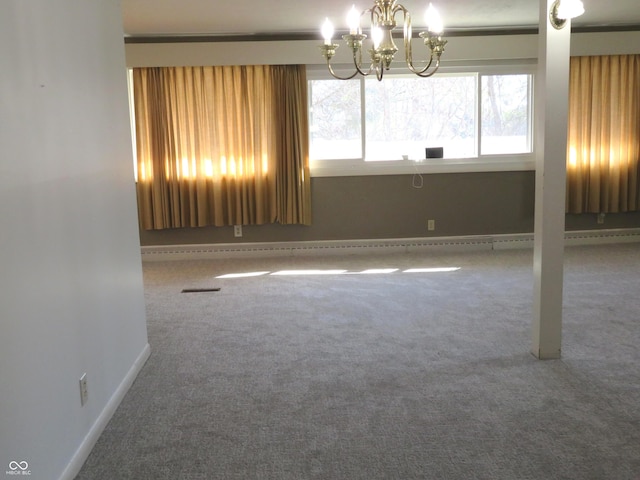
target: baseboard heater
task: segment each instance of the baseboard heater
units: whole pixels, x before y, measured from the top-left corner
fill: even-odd
[[[408,252],[442,250],[447,251],[521,249],[533,248],[534,238],[533,233],[499,235],[392,239],[372,239],[325,241],[237,243],[157,246],[143,246],[141,252],[143,261],[186,260],[272,256],[322,255],[394,252]],[[640,242],[640,228],[636,229],[618,229],[579,231],[565,232],[565,246]]]

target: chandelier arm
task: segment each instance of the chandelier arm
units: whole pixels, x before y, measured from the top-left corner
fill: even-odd
[[[428,67],[432,64],[432,59],[431,59],[428,66],[424,69],[418,72],[412,72],[419,76],[423,78],[427,78],[433,76],[438,70],[440,65],[440,61],[438,58],[436,61],[435,67],[429,72],[427,72]]]
[[[402,11],[405,16],[405,17],[410,14],[409,13],[407,9],[401,4],[396,4],[393,10],[393,15],[394,17],[396,13],[400,11]]]
[[[376,5],[375,4],[373,8],[367,9],[364,13],[370,12],[370,22],[372,26],[378,24],[378,20],[381,14],[380,6]]]
[[[349,80],[353,78],[359,73],[357,70],[352,74],[349,76],[343,77],[336,74],[332,66],[329,61],[328,59],[327,61],[327,66],[330,74],[335,78],[339,80]]]
[[[432,52],[429,60],[426,66],[422,68],[415,68],[412,58],[407,57],[406,62],[408,67],[411,72],[417,75],[422,76],[426,76],[422,75],[429,70],[433,63],[433,59],[434,57]],[[437,61],[436,71],[439,65],[439,60]]]
[[[371,74],[374,66],[373,61],[370,65],[367,71],[362,70],[362,50],[361,48],[357,50],[358,56],[356,60],[356,50],[353,51],[353,57],[354,65],[356,69],[356,74],[358,73],[363,76],[367,76]]]
[[[409,13],[405,8],[404,13],[404,26],[403,30],[405,52],[405,56],[406,62],[410,71],[416,73],[412,60],[412,31],[411,18]]]
[[[434,72],[425,76],[425,74],[431,66],[433,61],[433,53],[432,51],[428,62],[425,67],[420,69],[415,67],[413,63],[412,52],[412,29],[410,13],[404,9],[405,16],[404,17],[404,37],[405,57],[408,69],[413,73],[419,76],[424,77],[433,75]]]
[[[384,67],[383,69],[381,65],[377,65],[375,71],[377,80],[380,81],[382,80],[384,72]]]
[[[430,49],[430,56],[428,64],[423,68],[416,68],[413,64],[413,60],[408,54],[406,60],[408,67],[412,73],[422,77],[430,77],[437,71],[440,65],[440,59],[447,41],[442,39],[440,35],[429,32],[422,32],[419,36],[423,38],[425,45]],[[427,72],[433,63],[434,57],[435,55],[436,63],[435,67],[432,72],[428,73]]]
[[[374,68],[374,65],[372,64],[367,71],[363,71],[360,66],[356,66],[356,71],[354,75],[359,73],[360,75],[365,76],[365,77],[370,75],[372,72]]]

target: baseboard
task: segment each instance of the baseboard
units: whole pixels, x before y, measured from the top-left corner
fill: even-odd
[[[69,463],[58,480],[72,480],[77,476],[89,455],[95,444],[133,383],[135,379],[150,355],[150,345],[147,343],[118,387],[107,403],[105,407],[85,437]]]
[[[317,255],[362,254],[443,250],[448,251],[479,250],[496,250],[533,248],[534,240],[533,233],[465,236],[453,237],[430,237],[395,239],[373,239],[349,240],[293,242],[270,242],[153,246],[143,246],[141,252],[143,261],[191,260],[226,258]],[[635,229],[618,229],[579,231],[565,232],[565,246],[636,242],[640,242],[640,228]]]

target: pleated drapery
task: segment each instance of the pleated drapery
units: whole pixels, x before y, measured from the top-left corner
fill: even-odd
[[[640,154],[640,55],[615,55],[611,56],[572,57],[570,63],[569,124],[567,162],[567,213],[609,213],[635,211],[640,210],[639,170]]]
[[[308,153],[307,89],[304,66],[224,66],[220,67],[169,67],[137,68],[133,70],[137,155],[137,183],[139,216],[142,227],[146,229],[276,223],[289,224],[310,224],[310,183]]]

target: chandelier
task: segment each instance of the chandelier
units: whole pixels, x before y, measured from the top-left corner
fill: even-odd
[[[425,65],[416,67],[413,61],[411,40],[412,36],[411,17],[409,11],[395,0],[374,0],[374,6],[359,13],[353,6],[347,16],[347,23],[349,27],[349,34],[341,35],[352,52],[355,71],[351,75],[344,77],[337,75],[330,62],[339,45],[332,42],[334,28],[327,17],[321,29],[325,44],[320,46],[321,51],[326,60],[329,71],[333,77],[343,80],[348,80],[359,74],[365,76],[375,73],[378,80],[382,80],[384,71],[389,70],[395,55],[398,49],[393,40],[393,32],[396,27],[396,15],[400,13],[403,23],[403,33],[406,65],[409,70],[420,77],[430,77],[439,69],[440,59],[447,41],[442,39],[443,25],[439,15],[433,5],[429,4],[425,14],[427,29],[419,34],[428,48],[429,58]],[[362,17],[370,17],[371,50],[369,48],[370,60],[363,64],[363,42],[368,36],[362,33],[361,22]]]

